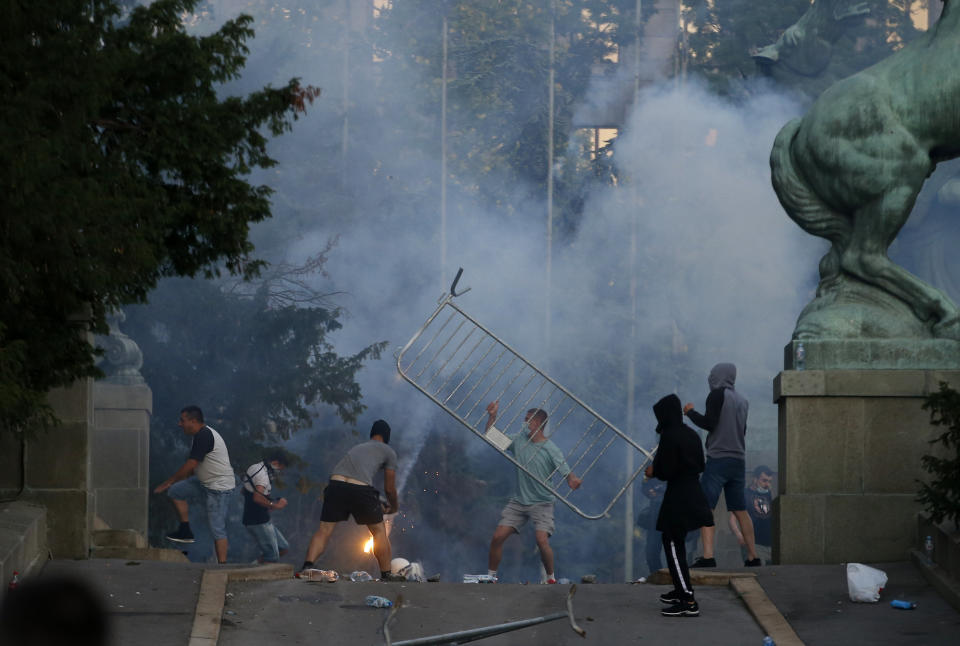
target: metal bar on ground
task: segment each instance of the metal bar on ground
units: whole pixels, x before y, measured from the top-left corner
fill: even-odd
[[[567,618],[573,631],[582,637],[586,637],[586,631],[577,624],[574,616],[572,600],[576,590],[576,585],[572,584],[565,601],[566,610],[542,616],[460,631],[393,642],[390,636],[388,625],[396,614],[402,602],[402,598],[398,597],[384,623],[383,628],[386,646],[437,646],[449,644],[462,644],[552,621]]]

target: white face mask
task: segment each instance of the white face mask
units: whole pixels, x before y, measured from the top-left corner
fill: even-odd
[[[767,488],[763,488],[758,486],[755,490],[757,493],[766,494],[764,493],[769,493],[769,489]]]

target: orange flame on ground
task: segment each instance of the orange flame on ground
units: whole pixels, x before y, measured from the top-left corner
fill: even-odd
[[[373,537],[370,537],[364,544],[363,549],[364,553],[370,553],[373,549]]]

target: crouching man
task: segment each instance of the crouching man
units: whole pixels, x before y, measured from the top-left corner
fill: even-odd
[[[398,506],[396,483],[397,455],[389,445],[391,429],[385,420],[377,420],[371,428],[369,441],[354,446],[335,466],[324,494],[320,526],[311,538],[305,560],[297,578],[312,578],[317,571],[312,565],[323,554],[336,523],[347,520],[352,514],[356,523],[366,525],[374,539],[373,551],[381,572],[381,581],[405,581],[406,577],[391,572],[391,547],[383,519],[384,514],[396,513]],[[378,490],[372,485],[375,474],[382,469],[384,473],[384,493],[388,502],[385,508],[380,502]]]

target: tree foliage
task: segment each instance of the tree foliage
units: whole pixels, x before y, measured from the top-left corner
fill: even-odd
[[[544,194],[548,175],[550,42],[554,41],[554,150],[557,171],[575,132],[574,111],[582,102],[596,73],[615,66],[608,58],[634,39],[632,10],[636,2],[555,0],[536,2],[454,2],[435,0],[428,2],[395,1],[376,22],[374,41],[382,60],[384,97],[409,96],[409,92],[390,92],[393,79],[419,79],[416,89],[419,104],[403,108],[431,126],[422,130],[420,145],[437,153],[443,72],[443,17],[447,25],[447,167],[450,189],[496,212],[515,216],[522,199]],[[555,186],[555,204],[575,210],[583,205],[576,194],[583,188],[581,181],[561,177]],[[579,212],[558,213],[557,222],[575,223]],[[516,185],[524,185],[529,194],[516,194]]]
[[[291,293],[289,286],[302,269],[293,270],[264,270],[265,278],[240,289],[222,281],[191,279],[167,279],[151,292],[148,305],[128,307],[124,331],[137,341],[144,355],[142,374],[153,391],[154,403],[151,421],[151,475],[157,481],[177,470],[188,452],[188,439],[175,427],[179,410],[190,403],[202,406],[206,421],[224,437],[234,468],[240,473],[300,429],[311,426],[318,415],[332,423],[334,416],[351,425],[364,409],[357,374],[366,361],[378,359],[386,343],[375,343],[344,357],[334,350],[330,336],[341,328],[341,310],[328,304],[320,294],[309,300],[305,291]],[[163,495],[151,507],[151,536],[158,539],[168,527],[172,510]],[[293,454],[294,462],[302,462],[301,457]]]
[[[939,523],[946,519],[953,521],[956,527],[960,527],[960,394],[946,383],[941,381],[939,392],[931,393],[926,399],[922,409],[930,411],[930,421],[933,426],[945,427],[945,431],[932,441],[931,445],[940,444],[944,449],[944,457],[933,455],[924,455],[921,459],[924,470],[931,475],[930,483],[922,483],[917,498],[935,523]]]
[[[188,36],[180,18],[194,7],[196,0],[160,0],[125,13],[117,0],[58,1],[5,3],[0,23],[0,227],[0,412],[0,429],[23,428],[52,421],[43,403],[44,392],[97,373],[92,350],[83,331],[106,332],[105,311],[123,304],[143,301],[160,277],[217,273],[219,267],[244,276],[255,275],[260,263],[250,260],[249,224],[270,217],[269,188],[248,184],[250,170],[274,164],[266,149],[269,135],[282,134],[318,91],[292,80],[280,88],[265,87],[244,97],[221,97],[218,89],[241,72],[252,31],[249,16],[231,20],[207,37]]]
[[[750,56],[757,50],[773,43],[811,7],[811,0],[790,0],[772,3],[758,3],[747,0],[688,0],[683,3],[684,22],[687,28],[686,46],[683,53],[687,56],[691,72],[708,80],[712,88],[719,93],[737,97],[748,91],[744,81],[766,74]],[[869,66],[901,47],[918,34],[911,19],[912,3],[902,0],[871,0],[845,3],[837,0],[831,5],[834,10],[867,8],[869,12],[843,21],[842,34],[832,47],[829,63],[822,72],[812,77],[788,73],[774,75],[782,89],[791,89],[814,98],[830,84]]]

